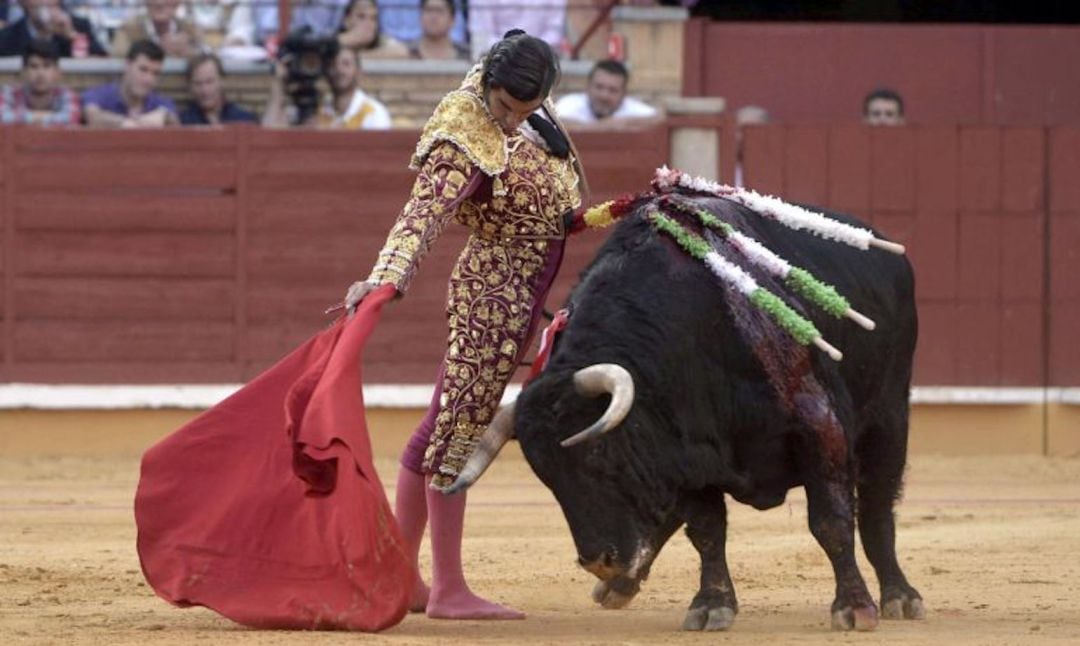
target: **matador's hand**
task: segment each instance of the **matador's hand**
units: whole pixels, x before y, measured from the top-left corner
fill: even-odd
[[[366,296],[378,286],[366,281],[356,281],[348,289],[344,301],[348,317],[352,317],[355,313],[355,309]]]

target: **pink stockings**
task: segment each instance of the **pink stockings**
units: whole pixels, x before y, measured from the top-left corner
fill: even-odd
[[[402,466],[399,472],[395,505],[395,514],[410,554],[416,563],[425,527],[430,519],[433,563],[432,584],[429,591],[418,574],[411,610],[418,612],[425,609],[428,617],[454,619],[521,619],[525,616],[517,611],[485,600],[473,594],[464,579],[461,557],[461,546],[466,499],[465,492],[449,496],[428,487],[431,479]]]

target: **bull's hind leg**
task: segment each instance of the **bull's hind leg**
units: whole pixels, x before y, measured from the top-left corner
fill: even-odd
[[[727,528],[726,507],[722,492],[712,490],[708,496],[694,501],[685,515],[688,519],[686,533],[701,557],[701,572],[700,589],[693,599],[682,626],[684,630],[725,630],[731,625],[738,610],[738,605],[726,561],[726,532]]]
[[[877,609],[856,563],[854,546],[855,512],[853,470],[850,464],[846,435],[826,396],[814,387],[794,397],[802,417],[810,426],[800,453],[808,506],[809,526],[812,533],[825,552],[833,567],[836,583],[836,596],[831,608],[833,629],[873,630],[878,624]]]
[[[858,569],[854,553],[854,504],[851,487],[844,482],[829,479],[816,482],[808,481],[806,487],[810,530],[830,560],[836,581],[836,596],[831,608],[833,628],[841,630],[873,630],[878,624],[877,610],[864,580]]]
[[[907,582],[896,557],[894,505],[900,494],[906,454],[906,439],[907,417],[905,407],[902,420],[888,428],[880,427],[869,429],[859,447],[858,480],[858,526],[864,549],[880,583],[882,616],[887,619],[923,619],[925,615],[921,595]]]

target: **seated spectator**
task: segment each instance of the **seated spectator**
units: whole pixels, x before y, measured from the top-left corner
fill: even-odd
[[[382,103],[366,94],[359,85],[362,77],[361,58],[358,51],[345,48],[339,51],[329,75],[331,94],[323,104],[315,123],[316,127],[328,129],[389,129],[391,125],[391,118],[388,110]]]
[[[224,47],[239,47],[252,46],[255,41],[254,34],[255,30],[252,13],[252,2],[248,0],[198,0],[190,6],[190,18],[201,37],[203,44],[210,49],[216,49]]]
[[[61,74],[59,67],[59,49],[54,41],[40,39],[31,42],[23,54],[22,84],[4,86],[0,92],[0,122],[7,124],[14,123],[52,125],[78,125],[81,121],[81,112],[78,94],[60,84]]]
[[[61,57],[107,56],[107,52],[94,36],[90,22],[83,18],[74,16],[65,9],[59,0],[19,0],[24,15],[15,22],[0,30],[0,56],[22,56],[35,39],[48,39],[55,43]]]
[[[863,107],[863,123],[872,126],[899,126],[905,124],[904,105],[901,97],[896,91],[886,88],[880,88],[872,91],[864,98]]]
[[[409,56],[415,59],[434,60],[470,60],[470,49],[453,41],[450,37],[450,31],[453,24],[455,12],[455,4],[453,0],[421,0],[421,23],[422,37],[409,47]]]
[[[377,0],[380,13],[380,25],[383,32],[403,43],[410,43],[419,40],[422,35],[420,9],[420,0]],[[464,13],[464,3],[457,3],[455,18],[450,36],[455,43],[464,44],[470,41],[466,28],[466,21]],[[474,0],[473,5],[478,4],[481,0]]]
[[[566,94],[556,104],[556,110],[560,118],[570,124],[584,124],[621,126],[656,120],[659,115],[656,109],[641,101],[625,95],[629,79],[629,72],[623,63],[610,59],[597,62],[590,72],[587,81],[586,92]]]
[[[330,96],[325,96],[314,115],[302,121],[297,117],[298,111],[289,103],[287,70],[283,63],[278,62],[275,82],[271,89],[270,96],[262,121],[263,125],[269,127],[286,127],[292,125],[307,125],[322,129],[389,129],[392,124],[389,112],[382,103],[366,94],[359,86],[362,75],[360,55],[358,50],[341,47],[327,76],[331,90]]]
[[[112,127],[135,128],[159,127],[178,124],[173,101],[155,92],[165,57],[164,49],[148,39],[134,42],[127,53],[121,81],[90,88],[83,93],[84,114],[87,125],[94,127]]]
[[[523,29],[529,34],[544,40],[560,52],[564,38],[566,15],[566,0],[485,0],[482,2],[470,3],[468,19],[469,32],[474,51],[486,51],[496,42],[502,39],[504,34],[511,29]]]
[[[212,54],[200,54],[189,61],[186,72],[189,90],[193,98],[179,114],[180,123],[184,125],[215,125],[238,122],[259,123],[256,115],[225,99],[222,82],[224,71],[220,58]]]
[[[180,6],[180,0],[145,0],[145,9],[126,21],[114,34],[112,44],[112,56],[118,57],[125,55],[133,43],[140,40],[149,40],[159,45],[167,56],[186,58],[200,52],[201,40],[197,30],[191,21],[179,18],[177,14]]]
[[[403,43],[382,32],[379,17],[379,10],[375,0],[351,0],[346,8],[343,20],[338,35],[339,44],[343,47],[361,50],[363,57],[369,59],[406,58],[409,56],[409,50]]]
[[[292,0],[289,32],[309,27],[314,36],[332,36],[337,33],[343,20],[345,6],[349,0]],[[259,43],[266,43],[276,38],[279,28],[278,4],[276,0],[268,2],[255,2],[253,12],[256,38]]]

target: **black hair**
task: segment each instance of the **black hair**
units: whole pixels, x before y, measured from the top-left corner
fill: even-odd
[[[511,30],[489,50],[483,62],[482,75],[482,86],[485,91],[494,88],[503,88],[515,99],[528,102],[547,97],[560,76],[559,60],[548,43],[521,30]]]
[[[587,79],[591,79],[597,70],[601,70],[610,74],[621,76],[625,82],[629,80],[629,72],[624,63],[614,59],[605,59],[597,62],[590,71]]]
[[[904,115],[904,103],[902,98],[898,92],[890,88],[876,88],[865,96],[863,103],[863,114],[866,115],[870,103],[874,100],[881,99],[893,101],[897,104],[899,115]]]
[[[134,61],[138,56],[142,55],[156,62],[162,62],[165,58],[165,52],[158,44],[148,39],[144,39],[133,42],[126,55],[126,61]]]
[[[444,0],[448,6],[452,16],[456,16],[457,7],[455,0]],[[421,9],[422,9],[432,0],[421,0],[419,5]]]
[[[61,56],[59,48],[51,38],[49,39],[36,39],[32,40],[23,52],[22,56],[23,66],[27,66],[31,57],[37,57],[54,63],[58,63]]]
[[[219,57],[212,53],[208,53],[204,52],[196,55],[188,60],[185,72],[185,76],[188,83],[190,83],[195,70],[207,62],[213,62],[219,76],[224,77],[225,73],[223,65]]]

